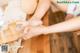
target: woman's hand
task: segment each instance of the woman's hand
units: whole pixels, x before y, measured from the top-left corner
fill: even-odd
[[[25,28],[24,33],[23,39],[28,39],[39,35],[44,34],[45,30],[46,32],[46,27],[42,26],[38,26],[34,27],[29,27],[29,30],[26,30]],[[25,33],[26,32],[28,33]]]

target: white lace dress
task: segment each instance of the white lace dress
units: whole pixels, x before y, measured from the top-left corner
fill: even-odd
[[[17,39],[21,36],[22,36],[22,30],[25,25],[26,23],[27,25],[26,18],[27,17],[25,12],[23,11],[22,10],[20,6],[22,6],[20,4],[20,0],[10,0],[8,1],[8,5],[5,10],[4,12],[1,7],[0,10],[0,38],[1,36],[0,44],[5,43],[11,41],[13,41]]]

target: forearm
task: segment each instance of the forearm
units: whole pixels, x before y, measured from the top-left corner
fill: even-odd
[[[47,29],[46,27],[45,33],[55,33],[62,32],[66,32],[70,31],[79,30],[80,28],[80,17],[76,17],[78,18],[74,18],[61,23],[56,24],[48,27]]]
[[[47,11],[49,9],[50,5],[50,1],[48,0],[39,0],[39,3],[35,12],[33,16],[32,15],[32,19],[41,19]]]

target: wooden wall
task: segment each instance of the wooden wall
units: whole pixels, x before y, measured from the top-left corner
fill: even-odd
[[[77,38],[76,38],[78,36],[74,35],[74,32],[58,33],[57,34],[50,34],[51,36],[50,36],[50,40],[51,40],[51,53],[78,53],[77,47],[78,47],[78,42],[77,43],[76,42],[74,42],[74,40],[77,41]],[[50,10],[50,12],[49,12],[49,24],[52,25],[64,21],[64,18],[65,18],[66,14],[64,12],[61,11],[58,11],[54,13]],[[73,36],[76,36],[76,37]],[[76,39],[76,40],[75,40]],[[75,43],[76,43],[76,44]]]

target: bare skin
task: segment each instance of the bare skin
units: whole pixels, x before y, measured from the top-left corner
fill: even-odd
[[[23,10],[24,11],[28,14],[30,14],[34,13],[35,10],[37,6],[37,0],[21,0],[21,7]]]
[[[52,4],[53,2],[54,4],[57,8],[56,7],[57,11],[60,10],[66,12],[67,10],[67,6],[69,5],[62,3],[57,3],[57,0],[51,0]],[[53,13],[55,11],[53,7],[52,8]],[[53,6],[53,4],[50,5]]]

